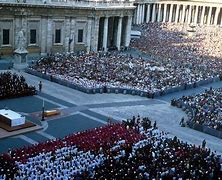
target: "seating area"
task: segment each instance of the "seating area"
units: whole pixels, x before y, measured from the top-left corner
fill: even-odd
[[[64,139],[58,139],[19,149],[9,150],[7,154],[0,155],[0,178],[7,178],[22,179],[28,177],[33,180],[37,178],[44,179],[116,179],[120,178],[127,179],[131,178],[135,179],[168,178],[182,178],[184,179],[194,177],[200,179],[206,177],[218,178],[222,176],[221,167],[221,159],[217,154],[206,148],[202,148],[182,142],[175,137],[172,139],[168,137],[167,133],[160,131],[156,125],[156,121],[151,127],[151,122],[148,117],[143,117],[137,116],[122,123],[112,124],[66,136]]]
[[[7,72],[2,72],[4,73],[0,73],[0,100],[2,99],[15,98],[25,96],[31,96],[36,94],[36,90],[34,86],[29,86],[26,82],[25,78],[22,76],[20,76],[15,73]]]
[[[102,54],[102,53],[83,54],[79,55],[75,54],[55,54],[55,55],[42,58],[34,66],[30,67],[30,70],[42,74],[42,77],[61,84],[71,83],[67,86],[71,87],[74,85],[87,89],[96,89],[100,88],[104,92],[108,92],[107,88],[113,88],[129,90],[142,91],[150,97],[153,97],[155,93],[162,95],[174,88],[179,88],[178,90],[186,89],[189,86],[196,87],[198,83],[219,80],[221,76],[220,68],[211,68],[211,66],[217,67],[221,65],[216,62],[213,64],[207,64],[192,62],[192,60],[183,62],[184,61],[162,60],[158,60],[152,59],[148,61],[138,57],[134,57],[117,53],[116,52]],[[82,88],[75,88],[80,90]]]
[[[110,88],[116,88],[116,92],[121,89],[128,90],[146,92],[148,97],[154,97],[154,95],[161,95],[175,91],[171,89],[177,89],[176,91],[192,87],[196,87],[202,84],[206,84],[213,81],[217,81],[222,79],[222,45],[220,39],[222,32],[221,28],[213,27],[197,26],[191,35],[189,31],[190,27],[182,24],[164,23],[149,23],[138,26],[142,33],[141,38],[132,40],[131,47],[139,50],[151,56],[149,62],[140,57],[133,57],[129,55],[120,54],[116,52],[82,54],[57,54],[42,58],[30,69],[42,74],[42,77],[57,82],[62,81],[61,84],[65,84],[69,81],[69,87],[75,85],[83,88],[75,88],[79,90],[86,89],[96,89],[100,88],[100,92],[108,92]]]
[[[192,109],[193,116],[190,120],[191,122],[212,128],[219,131],[222,131],[222,88],[216,89],[210,88],[209,90],[205,90],[205,92],[201,94],[198,94],[194,96],[184,96],[176,100],[176,105],[184,104],[185,106],[184,105],[185,110],[189,108]]]

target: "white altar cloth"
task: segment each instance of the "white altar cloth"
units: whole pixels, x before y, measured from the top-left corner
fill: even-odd
[[[1,109],[0,111],[0,115],[4,116],[6,118],[11,121],[11,125],[12,127],[15,126],[21,125],[25,124],[25,117],[21,115],[20,114],[15,112],[11,110]]]

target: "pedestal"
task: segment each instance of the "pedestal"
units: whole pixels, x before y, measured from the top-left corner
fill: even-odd
[[[27,57],[28,51],[26,50],[18,51],[20,50],[15,50],[14,53],[14,68],[17,69],[23,69],[27,67],[28,66],[27,61]]]

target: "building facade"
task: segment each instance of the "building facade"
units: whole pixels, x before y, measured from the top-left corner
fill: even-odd
[[[130,42],[130,35],[133,12],[135,8],[132,2],[105,2],[68,1],[51,0],[47,1],[33,0],[22,0],[0,1],[0,53],[4,55],[9,54],[13,54],[14,50],[18,47],[19,40],[18,40],[21,30],[25,38],[24,44],[29,53],[40,53],[43,55],[49,53],[63,52],[90,51],[107,50],[110,48],[115,48],[128,47]]]
[[[215,25],[222,26],[222,2],[215,0],[209,2],[205,0],[179,1],[138,0],[134,1],[127,0],[123,1],[118,0],[106,1],[82,1],[60,0],[0,0],[0,51],[1,55],[12,55],[15,50],[19,45],[19,34],[24,34],[24,44],[29,53],[38,53],[43,55],[48,53],[86,51],[85,52],[102,50],[105,51],[112,48],[121,49],[129,46],[130,41],[131,27],[132,23],[137,24],[152,22],[165,22],[182,23],[206,25]]]
[[[138,0],[135,4],[136,8],[134,12],[134,16],[133,21],[134,24],[139,24],[151,22],[161,22],[184,23],[196,25],[215,25],[222,26],[222,0],[204,0],[182,1],[169,1],[141,0],[143,1]]]

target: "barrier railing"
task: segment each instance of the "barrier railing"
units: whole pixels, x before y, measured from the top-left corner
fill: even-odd
[[[28,73],[48,80],[71,88],[74,89],[90,94],[101,93],[117,93],[126,94],[137,95],[145,97],[152,98],[160,96],[171,93],[177,92],[185,89],[197,87],[204,84],[209,84],[207,83],[213,82],[220,81],[220,78],[218,77],[212,78],[205,80],[186,85],[183,85],[176,87],[169,88],[163,91],[159,91],[154,93],[136,89],[121,88],[123,87],[118,88],[116,87],[114,88],[106,86],[107,87],[91,88],[84,87],[78,84],[71,83],[70,81],[57,78],[53,76],[45,74],[42,73],[29,68],[28,67],[25,71]]]

